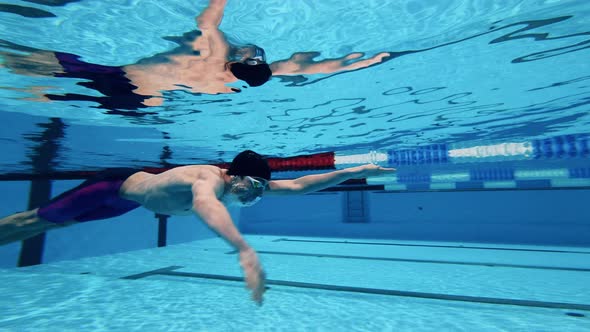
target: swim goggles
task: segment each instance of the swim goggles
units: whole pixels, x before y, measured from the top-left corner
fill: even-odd
[[[251,58],[244,59],[244,63],[248,65],[254,65],[265,64],[266,62],[266,57],[264,49],[261,48],[253,44],[255,53]]]
[[[243,195],[239,197],[240,205],[244,207],[248,207],[253,205],[262,199],[263,194],[265,189],[268,188],[268,180],[261,178],[257,177],[245,176],[245,177],[250,183],[252,188],[249,194]]]
[[[261,64],[265,64],[267,62],[258,59],[252,58],[248,58],[243,61],[243,63],[245,63],[247,65],[253,66]]]
[[[264,49],[261,48],[257,46],[255,46],[255,55],[251,58],[258,60],[262,62],[266,62],[266,57]]]
[[[268,186],[269,181],[263,178],[257,177],[245,176],[250,182],[252,186],[253,189],[264,191]]]

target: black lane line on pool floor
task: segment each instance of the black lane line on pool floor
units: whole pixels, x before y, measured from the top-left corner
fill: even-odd
[[[465,262],[459,261],[433,260],[407,259],[398,258],[376,257],[361,256],[339,255],[327,254],[309,253],[287,252],[271,251],[257,250],[257,254],[295,256],[323,258],[348,259],[378,261],[404,262],[413,263],[443,264],[450,265],[482,266],[487,267],[519,268],[528,269],[550,270],[582,272],[590,272],[590,268],[560,267],[529,265],[510,264],[500,263]],[[237,254],[236,250],[224,253],[227,254]]]
[[[306,240],[296,239],[281,238],[271,241],[274,242],[293,242],[316,243],[339,244],[349,244],[368,245],[391,246],[414,247],[446,248],[459,249],[471,249],[488,250],[511,251],[537,252],[556,253],[590,254],[590,251],[582,251],[560,250],[538,249],[507,248],[470,246],[456,245],[437,245],[415,244],[387,243],[372,242],[350,241],[314,240]]]
[[[267,279],[265,284],[270,285],[333,291],[359,293],[428,299],[463,302],[530,307],[561,309],[579,310],[590,311],[590,305],[584,304],[553,302],[484,297],[442,294],[438,293],[433,293],[406,291],[345,286],[276,280]],[[183,267],[181,266],[171,266],[124,277],[120,279],[135,280],[151,276],[159,275],[228,281],[239,282],[243,282],[243,277],[185,272],[174,271]]]

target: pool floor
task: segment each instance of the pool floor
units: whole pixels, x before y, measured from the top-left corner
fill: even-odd
[[[236,254],[220,239],[211,239],[165,247],[15,269],[0,270],[0,330],[5,331],[183,331],[342,331],[590,331],[590,248],[521,246],[494,244],[415,242],[388,240],[248,236],[248,241],[259,253],[269,280],[264,306],[258,307],[251,301],[243,284]]]

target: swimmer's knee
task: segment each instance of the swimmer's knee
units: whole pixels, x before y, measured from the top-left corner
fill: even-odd
[[[61,228],[73,225],[78,223],[80,222],[76,221],[72,220],[73,221],[68,221],[56,224],[59,225],[57,226]]]
[[[37,213],[38,209],[35,209],[30,212],[34,212],[35,218],[34,216],[35,222],[35,223],[41,225],[39,226],[45,227],[48,229],[57,228],[61,228],[69,226],[79,222],[74,220],[64,221],[55,222],[44,218]]]
[[[54,222],[38,217],[40,226],[41,224],[48,229],[55,229],[62,228],[70,226],[80,222],[74,221]]]

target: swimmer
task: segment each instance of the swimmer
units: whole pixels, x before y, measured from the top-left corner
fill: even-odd
[[[239,254],[239,260],[244,273],[247,286],[252,291],[252,300],[261,305],[265,286],[265,275],[256,253],[247,243],[234,224],[227,209],[232,206],[245,207],[252,206],[264,196],[274,196],[304,194],[321,190],[351,179],[389,174],[396,170],[371,164],[319,174],[303,176],[292,180],[271,180],[271,171],[266,159],[251,150],[247,150],[238,154],[233,160],[227,170],[212,165],[193,165],[177,167],[159,174],[153,174],[128,168],[108,169],[87,180],[75,188],[63,193],[36,209],[11,215],[0,220],[0,244],[23,240],[43,232],[79,223],[110,218],[122,215],[141,206],[158,214],[179,216],[196,215],[210,228],[228,242]]]

